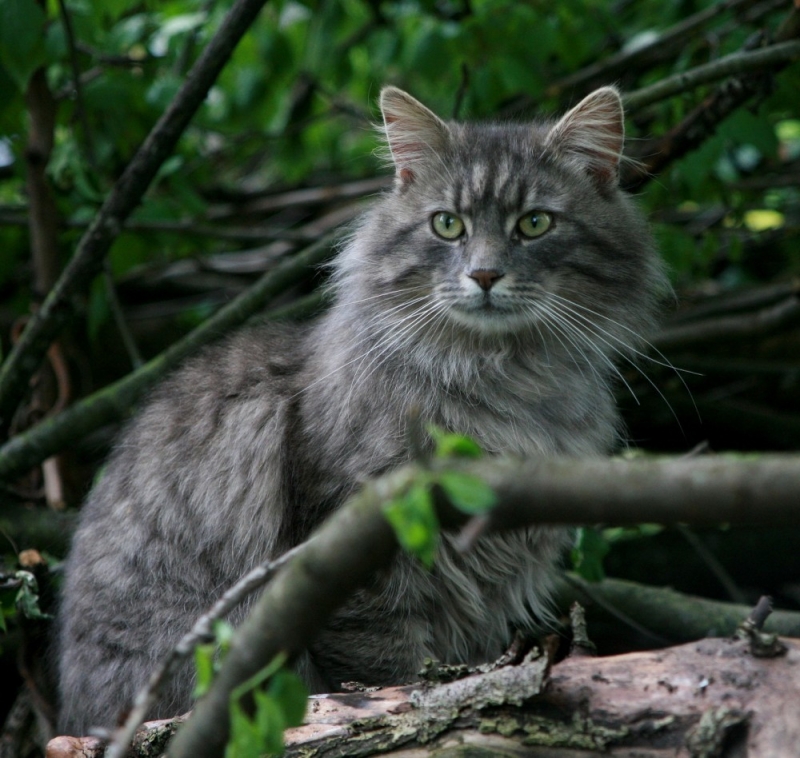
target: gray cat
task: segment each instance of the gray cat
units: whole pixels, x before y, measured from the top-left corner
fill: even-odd
[[[472,436],[490,453],[592,455],[608,453],[618,443],[619,423],[612,395],[616,359],[630,360],[651,324],[663,275],[645,223],[617,184],[624,125],[620,97],[613,88],[598,89],[555,123],[447,124],[410,96],[390,86],[380,94],[386,139],[396,173],[394,188],[377,201],[355,228],[333,266],[334,305],[312,326],[260,326],[207,349],[165,382],[123,436],[85,507],[66,569],[59,635],[61,733],[75,733],[113,724],[153,668],[202,611],[246,570],[298,543],[364,480],[406,462],[409,409],[418,409],[424,421]],[[512,626],[530,627],[545,614],[555,563],[567,536],[563,529],[540,528],[484,540],[466,557],[445,546],[430,574],[405,557],[375,587],[358,595],[336,616],[298,667],[314,691],[332,690],[347,679],[380,685],[412,680],[426,655],[450,662],[480,662],[501,654]],[[149,716],[166,718],[191,708],[192,672],[187,666]]]

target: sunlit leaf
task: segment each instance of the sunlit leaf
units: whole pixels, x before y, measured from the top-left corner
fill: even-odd
[[[774,210],[764,209],[748,210],[744,215],[743,220],[745,225],[750,231],[757,232],[781,228],[785,223],[785,218],[784,214]]]
[[[393,527],[402,547],[421,561],[427,568],[433,565],[438,543],[439,527],[428,486],[424,483],[416,483],[408,491],[396,498],[385,507],[386,518]]]

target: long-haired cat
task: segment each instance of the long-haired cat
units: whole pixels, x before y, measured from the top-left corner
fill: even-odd
[[[220,593],[250,568],[298,543],[363,481],[408,460],[407,427],[411,408],[426,422],[474,437],[490,453],[581,456],[608,453],[618,443],[619,423],[612,395],[617,359],[629,360],[650,325],[663,276],[646,225],[617,182],[624,133],[621,100],[614,88],[600,88],[555,122],[466,124],[445,122],[409,95],[389,86],[380,95],[386,139],[395,170],[395,185],[366,212],[334,262],[332,308],[314,325],[251,328],[205,350],[166,381],[123,435],[84,509],[66,569],[59,633],[61,733],[84,733],[92,726],[111,726],[160,659]],[[477,662],[497,656],[508,642],[511,626],[530,627],[544,611],[564,530],[539,528],[484,539],[466,556],[444,546],[431,573],[402,557],[377,590],[360,592],[330,623],[299,667],[315,691],[334,689],[345,679],[378,686],[413,679],[426,655],[450,662]],[[150,716],[170,717],[191,707],[192,671],[188,666],[172,683]]]

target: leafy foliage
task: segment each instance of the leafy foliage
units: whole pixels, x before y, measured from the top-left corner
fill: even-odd
[[[558,82],[615,48],[624,50],[651,41],[688,13],[709,3],[603,3],[596,0],[573,0],[553,6],[497,0],[379,3],[362,0],[285,0],[268,4],[222,74],[192,126],[137,213],[135,222],[152,225],[204,218],[216,199],[343,176],[362,177],[377,171],[371,156],[375,143],[369,123],[378,87],[391,81],[409,89],[439,112],[482,117],[500,113],[524,94],[546,112],[564,106]],[[34,70],[42,64],[58,108],[54,150],[48,168],[61,218],[78,225],[91,218],[103,196],[181,84],[191,64],[219,24],[230,4],[183,0],[157,4],[65,2],[66,17],[55,3],[42,6],[34,0],[1,0],[0,5],[0,137],[13,175],[0,185],[0,202],[24,208],[24,156],[27,127],[23,94]],[[799,74],[786,72],[753,111],[737,110],[699,150],[678,162],[646,192],[643,202],[664,219],[657,230],[676,282],[685,282],[699,275],[725,276],[725,281],[747,281],[758,275],[758,266],[741,255],[741,246],[754,236],[787,225],[799,201],[795,187],[778,188],[767,196],[743,188],[743,180],[764,168],[778,168],[797,147],[797,115],[793,107]],[[736,52],[759,22],[773,29],[781,18],[777,15],[721,27],[719,35],[697,34],[682,40],[680,53],[609,75],[630,90],[703,61],[713,38],[715,55]],[[203,235],[176,235],[155,230],[121,235],[110,254],[115,278],[178,258],[225,249],[225,244]],[[691,98],[676,98],[635,116],[630,125],[633,138],[663,133],[687,112]],[[16,260],[25,255],[26,238],[8,227],[2,230],[4,249]],[[688,222],[702,211],[719,206],[719,221],[698,231]],[[781,251],[790,270],[798,271],[796,244]],[[109,309],[94,304],[92,334],[98,335],[96,319],[109,319]],[[74,245],[75,231],[64,231],[62,239],[64,254]],[[0,267],[0,287],[15,275],[14,270]],[[680,216],[658,212],[674,207],[680,197]],[[73,54],[80,78],[76,88]]]
[[[226,758],[257,758],[264,755],[279,755],[283,753],[283,733],[286,728],[301,725],[305,713],[308,695],[306,687],[295,673],[286,667],[286,655],[279,655],[256,675],[236,688],[230,697],[230,736],[226,751]],[[209,689],[231,643],[234,629],[225,622],[217,621],[214,626],[215,642],[198,646],[195,650],[197,681],[194,698],[202,697]],[[251,706],[245,707],[244,703],[249,697]]]
[[[434,489],[439,488],[456,508],[466,514],[473,515],[484,513],[497,503],[495,493],[483,480],[472,474],[447,467],[447,461],[459,458],[476,458],[482,455],[481,447],[472,439],[464,435],[450,433],[431,425],[428,431],[434,446],[434,456],[439,466],[423,469],[404,492],[385,505],[384,511],[387,519],[394,529],[401,545],[405,550],[415,556],[428,568],[434,564],[439,538],[440,529],[434,506]]]
[[[39,591],[37,579],[29,570],[18,570],[13,573],[0,573],[0,631],[7,632],[7,620],[14,618],[19,614],[29,619],[47,620],[50,616],[42,611],[39,604]]]
[[[230,706],[231,716],[231,733],[225,754],[226,758],[258,758],[263,755],[280,755],[283,751],[283,733],[286,728],[300,726],[305,712],[308,694],[305,686],[296,674],[285,667],[285,656],[279,656],[257,675],[241,685],[232,693]],[[249,716],[243,705],[243,699],[251,695],[253,703],[253,713]]]

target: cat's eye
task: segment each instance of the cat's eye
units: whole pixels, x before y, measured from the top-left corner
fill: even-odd
[[[522,235],[527,238],[535,238],[541,236],[551,228],[553,223],[553,218],[551,214],[544,211],[534,210],[523,215],[517,222],[517,228]]]
[[[456,215],[446,212],[437,212],[432,219],[432,228],[437,235],[448,240],[453,240],[458,238],[465,232],[465,226],[463,221]]]

